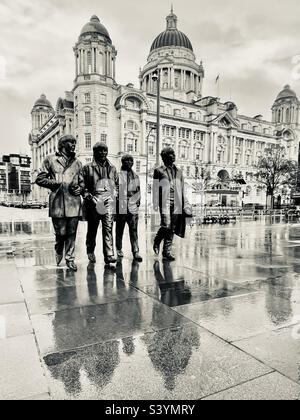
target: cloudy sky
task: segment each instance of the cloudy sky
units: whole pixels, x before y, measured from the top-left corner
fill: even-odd
[[[121,84],[132,82],[138,87],[138,71],[146,62],[152,41],[165,27],[165,17],[169,13],[172,0],[84,0],[0,0],[0,108],[1,128],[0,153],[30,152],[27,144],[30,127],[30,113],[33,103],[44,92],[55,107],[57,98],[73,88],[74,70],[73,47],[84,24],[96,13],[107,29],[118,51],[117,64],[117,82]],[[270,108],[277,94],[285,84],[291,84],[300,97],[300,66],[294,63],[300,63],[300,0],[226,0],[183,0],[173,0],[175,12],[179,19],[178,28],[190,37],[198,61],[203,60],[206,73],[203,95],[217,95],[215,77],[220,74],[220,93],[223,100],[232,99],[238,106],[240,113],[252,116],[259,114],[270,119]]]

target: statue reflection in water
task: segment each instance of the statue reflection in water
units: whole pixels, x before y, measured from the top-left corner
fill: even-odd
[[[159,331],[153,334],[146,334],[142,339],[146,345],[150,359],[155,369],[161,373],[164,381],[165,388],[169,391],[173,391],[176,387],[176,379],[179,375],[184,374],[187,368],[194,350],[199,348],[200,344],[200,339],[198,327],[193,325],[178,327]],[[174,281],[174,277],[171,264],[166,261],[163,265],[163,276],[160,269],[160,263],[156,262],[154,266],[154,273],[161,292],[161,302],[169,306],[176,306],[177,304],[190,303],[191,295],[190,289],[185,284],[184,277]],[[158,323],[157,328],[159,328],[159,318],[153,313],[153,324]],[[169,310],[174,314],[174,326],[178,320],[178,314],[174,311]]]
[[[140,300],[136,298],[136,291],[124,281],[123,266],[121,261],[116,268],[106,266],[102,273],[103,277],[103,296],[108,302],[98,306],[100,288],[98,282],[99,277],[93,263],[88,265],[86,279],[90,302],[89,306],[78,307],[80,303],[77,294],[75,276],[79,274],[72,271],[57,270],[57,308],[53,321],[53,331],[55,339],[55,349],[71,349],[70,351],[58,353],[48,357],[45,361],[53,378],[63,383],[66,394],[72,398],[77,398],[82,391],[82,378],[86,377],[98,389],[104,389],[112,380],[115,371],[120,363],[120,349],[129,357],[135,353],[135,345],[134,338],[129,336],[120,340],[114,340],[78,349],[91,340],[91,333],[97,340],[97,331],[100,331],[99,341],[103,339],[103,332],[108,331],[108,336],[112,330],[115,337],[121,337],[135,330],[139,330],[143,319],[142,309],[140,305]],[[130,276],[132,282],[138,282],[139,264],[135,260],[132,264]]]
[[[190,287],[185,284],[185,280],[183,276],[175,280],[174,279],[173,271],[171,265],[169,261],[163,261],[163,276],[160,268],[160,264],[157,260],[154,265],[154,273],[160,292],[160,301],[170,307],[174,307],[187,304],[191,302],[191,298],[192,296],[191,292]]]

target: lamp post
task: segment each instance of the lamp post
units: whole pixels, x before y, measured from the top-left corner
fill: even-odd
[[[152,78],[152,80],[157,83],[157,124],[156,128],[157,130],[156,149],[156,166],[158,167],[160,164],[160,82],[161,84],[160,70],[158,69],[153,73]]]
[[[149,162],[149,141],[150,135],[155,129],[156,131],[156,125],[153,125],[150,129],[146,139],[147,148],[146,167],[146,203],[145,214],[146,224],[147,226],[148,214],[148,180],[149,174],[148,176]]]

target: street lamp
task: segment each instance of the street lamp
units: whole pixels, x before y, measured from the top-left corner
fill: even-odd
[[[148,175],[149,165],[149,139],[151,134],[155,129],[156,131],[156,125],[152,125],[147,136],[146,140],[147,148],[146,167],[146,202],[145,215],[146,223],[147,225],[148,215],[148,181],[149,173]]]
[[[152,80],[157,83],[157,124],[156,128],[157,130],[156,147],[156,166],[158,167],[160,164],[160,86],[161,80],[160,75],[160,71],[158,68],[152,75]]]

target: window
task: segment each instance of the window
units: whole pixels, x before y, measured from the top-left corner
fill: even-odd
[[[166,105],[165,110],[165,114],[171,114],[171,109],[170,105]]]
[[[91,73],[92,71],[92,55],[91,51],[88,51],[87,54],[87,59],[88,73]]]
[[[92,146],[91,135],[90,133],[86,133],[85,136],[85,148],[88,150],[90,150]]]
[[[155,154],[154,149],[154,144],[152,141],[150,144],[149,142],[148,154],[153,156]]]
[[[128,153],[136,152],[137,150],[137,139],[134,139],[133,135],[131,134],[129,134],[126,139],[125,142],[125,148]]]
[[[151,156],[155,155],[156,153],[156,149],[155,145],[156,139],[154,136],[151,136],[149,140],[148,150],[148,154]]]
[[[86,158],[86,163],[91,163],[92,162],[92,158]]]
[[[134,121],[128,121],[125,125],[125,127],[127,130],[134,131],[132,130],[136,131],[138,128],[135,122],[134,124]]]
[[[85,103],[90,103],[91,101],[91,97],[90,93],[85,93]]]
[[[101,112],[100,115],[100,120],[101,124],[105,124],[106,126],[107,122],[107,114],[103,112]]]
[[[140,161],[136,161],[136,172],[139,173],[140,173],[141,169],[141,162]]]
[[[102,133],[100,138],[101,142],[107,144],[107,134]]]
[[[100,97],[100,103],[103,104],[107,104],[107,95],[105,94],[101,94]]]
[[[205,134],[204,132],[196,131],[194,133],[194,140],[199,141],[203,141],[204,139],[204,134]]]
[[[189,150],[188,146],[186,142],[181,142],[180,145],[180,158],[182,159],[186,159],[188,158]]]
[[[172,126],[166,126],[168,125],[164,126],[163,127],[162,131],[164,136],[171,137],[175,137],[176,133],[176,128]]]
[[[91,125],[91,113],[92,112],[88,111],[86,112],[85,113],[85,124],[87,125]]]
[[[180,128],[179,131],[179,138],[186,139],[190,139],[191,137],[191,130],[189,129]]]
[[[187,177],[190,177],[190,168],[188,165],[186,172]]]
[[[201,161],[202,163],[203,159],[203,146],[199,143],[197,143],[194,147],[194,160],[197,161]]]

